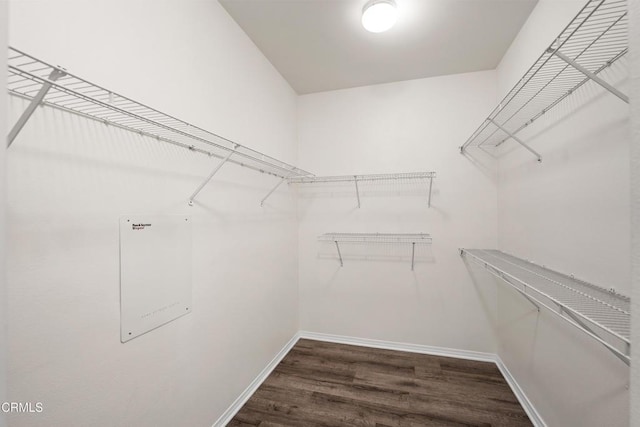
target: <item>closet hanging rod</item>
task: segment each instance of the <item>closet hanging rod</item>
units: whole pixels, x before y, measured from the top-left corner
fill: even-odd
[[[539,309],[543,307],[596,340],[626,364],[630,364],[631,343],[630,338],[630,299],[620,294],[574,278],[496,250],[480,249],[460,249],[461,256],[467,257],[509,285],[535,305]]]
[[[627,0],[590,0],[539,58],[460,148],[462,154],[470,147],[485,149],[494,149],[511,139],[522,145],[541,161],[542,157],[516,135],[566,98],[588,82],[595,82],[625,102],[628,102],[628,97],[613,85],[600,77],[600,73],[624,56],[628,50],[627,19]]]
[[[9,74],[8,85],[9,93],[32,101],[10,133],[9,144],[13,141],[32,113],[41,104],[73,113],[165,142],[180,146],[202,154],[223,159],[233,152],[234,156],[228,162],[282,178],[293,176],[304,176],[312,174],[303,170],[191,124],[78,77],[59,67],[51,65],[10,46],[8,61]]]

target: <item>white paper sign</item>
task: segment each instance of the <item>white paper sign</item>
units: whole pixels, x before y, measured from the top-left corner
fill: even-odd
[[[192,292],[191,278],[192,264],[191,218],[184,216],[171,215],[157,216],[140,216],[134,215],[120,218],[120,284],[121,306],[121,339],[123,343],[191,312]]]

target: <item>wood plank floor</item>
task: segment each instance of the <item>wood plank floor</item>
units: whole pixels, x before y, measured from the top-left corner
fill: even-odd
[[[495,364],[411,353],[378,349],[301,339],[293,348],[227,426],[255,426],[264,427],[287,426],[374,426],[378,427],[441,426],[533,426]]]

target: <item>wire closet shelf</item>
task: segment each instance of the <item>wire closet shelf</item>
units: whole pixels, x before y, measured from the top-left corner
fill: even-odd
[[[10,47],[8,53],[8,93],[33,101],[11,131],[8,139],[10,145],[38,105],[42,104],[76,114],[178,146],[267,174],[282,178],[311,175],[310,173],[298,168],[164,113],[76,76],[60,67],[51,65],[17,49]]]
[[[436,172],[412,172],[410,173],[375,174],[357,175],[322,176],[315,176],[293,177],[288,180],[291,184],[320,183],[345,182],[361,181],[359,182],[374,181],[398,181],[420,179],[431,179],[436,177]]]
[[[362,244],[366,243],[383,244],[411,244],[411,270],[414,271],[415,259],[415,246],[420,244],[425,245],[433,243],[430,235],[425,233],[326,233],[318,237],[318,241],[333,242],[335,245],[341,268],[343,265],[343,258],[340,249],[340,243],[351,243]]]
[[[630,364],[630,298],[603,288],[554,271],[497,250],[481,249],[461,249],[461,255],[484,267],[488,271],[514,288],[539,309],[544,307],[595,339],[628,365]]]
[[[379,174],[346,175],[328,176],[302,176],[292,177],[287,180],[291,184],[341,183],[348,182],[353,182],[355,186],[355,192],[359,209],[361,207],[360,196],[360,191],[358,185],[359,182],[376,182],[380,181],[395,182],[406,182],[418,180],[428,180],[428,207],[431,207],[431,198],[432,194],[433,180],[436,176],[436,172],[431,171],[429,172],[417,172],[401,173]]]
[[[318,241],[335,241],[347,243],[405,243],[428,244],[432,244],[432,239],[430,235],[425,233],[416,233],[412,234],[402,233],[397,234],[389,233],[326,233],[318,237]]]
[[[597,75],[626,54],[628,50],[627,29],[627,0],[591,0],[585,6],[561,33],[554,42],[538,59],[491,113],[460,148],[462,154],[470,147],[476,147],[486,151],[497,148],[509,139],[513,139],[534,155],[541,161],[541,156],[516,135],[590,80],[599,84],[624,101],[628,103],[628,97]]]

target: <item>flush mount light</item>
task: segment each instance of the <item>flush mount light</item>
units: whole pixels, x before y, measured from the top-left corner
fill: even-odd
[[[362,19],[362,24],[366,30],[376,33],[387,31],[394,25],[397,20],[397,10],[395,0],[370,0],[363,6]]]

